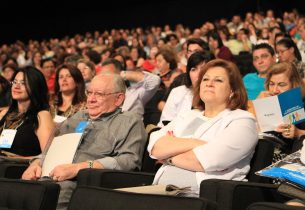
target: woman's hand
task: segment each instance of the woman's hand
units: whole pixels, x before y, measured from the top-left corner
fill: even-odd
[[[281,133],[283,137],[292,139],[293,138],[296,136],[296,129],[298,129],[294,126],[296,125],[290,124],[280,124],[276,129],[275,131]]]

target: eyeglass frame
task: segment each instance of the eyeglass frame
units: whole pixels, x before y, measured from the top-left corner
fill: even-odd
[[[282,54],[290,49],[291,48],[286,48],[286,49],[278,51],[277,52],[278,56],[280,54]]]
[[[103,98],[103,97],[115,94],[121,93],[123,92],[117,92],[107,93],[103,93],[96,91],[90,91],[86,90],[85,92],[87,97],[92,96],[96,97],[97,98]]]
[[[14,79],[11,83],[12,86],[16,86],[19,85],[21,87],[25,87],[26,84],[24,80],[19,80],[21,81],[15,80]]]

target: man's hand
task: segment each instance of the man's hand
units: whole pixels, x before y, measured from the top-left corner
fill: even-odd
[[[34,161],[25,171],[22,175],[22,179],[27,180],[36,180],[40,178],[42,173],[42,169],[40,165],[40,161],[38,160],[36,161]]]
[[[80,169],[84,168],[86,168],[81,166],[82,164],[80,163],[76,163],[78,164],[64,164],[56,166],[50,173],[49,176],[55,181],[62,181],[74,178],[77,174]]]

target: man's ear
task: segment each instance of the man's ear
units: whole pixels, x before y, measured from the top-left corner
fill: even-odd
[[[116,98],[115,105],[118,107],[122,106],[124,102],[125,98],[125,94],[123,93],[118,93],[117,97]]]

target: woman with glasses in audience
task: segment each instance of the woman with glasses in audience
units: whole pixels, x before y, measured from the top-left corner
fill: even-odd
[[[261,94],[257,97],[260,98],[277,95],[289,90],[293,88],[300,87],[302,96],[304,102],[305,97],[305,85],[294,64],[286,62],[282,63],[274,64],[268,70],[265,83],[265,87],[267,91],[261,92]],[[285,124],[279,125],[275,132],[270,132],[283,140],[283,144],[280,145],[276,148],[273,159],[273,162],[278,162],[276,161],[283,159],[287,155],[298,150],[302,147],[302,136],[305,135],[305,122],[296,125],[290,124]]]
[[[191,190],[187,196],[199,196],[199,187],[202,180],[214,178],[232,180],[244,180],[250,169],[250,162],[258,139],[255,121],[253,115],[246,111],[247,105],[247,94],[239,71],[237,67],[234,63],[221,59],[216,59],[207,63],[201,71],[198,78],[198,82],[194,91],[194,106],[198,110],[191,110],[177,117],[167,125],[158,131],[152,132],[149,142],[148,150],[152,158],[165,161],[163,165],[157,172],[153,183],[164,185],[171,184],[181,187],[190,187]]]
[[[284,39],[280,39],[276,44],[276,51],[278,55],[279,62],[288,62],[292,63],[296,66],[299,73],[302,78],[305,78],[305,63],[302,62],[301,54],[300,53],[294,41],[290,38],[282,38]]]
[[[18,70],[13,77],[11,92],[12,102],[8,109],[4,110],[0,113],[0,130],[1,134],[0,141],[0,147],[3,153],[9,154],[13,156],[34,156],[40,154],[45,148],[48,140],[54,128],[54,124],[49,109],[47,84],[43,75],[38,69],[29,66]]]
[[[51,105],[51,112],[53,116],[56,123],[61,123],[66,119],[72,116],[80,110],[85,109],[86,104],[85,85],[84,79],[79,69],[72,65],[68,64],[64,64],[59,66],[56,72],[55,79],[55,99]]]

